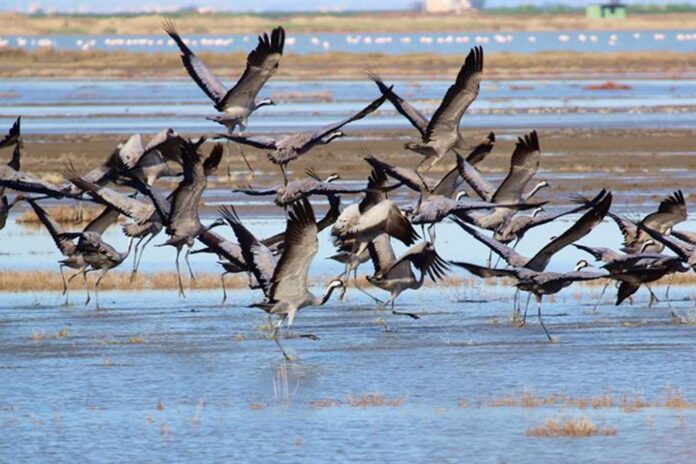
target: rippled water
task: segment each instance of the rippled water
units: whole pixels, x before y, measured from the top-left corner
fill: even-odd
[[[287,363],[263,329],[267,316],[248,305],[260,299],[259,292],[232,291],[226,305],[220,305],[221,291],[190,290],[183,300],[173,291],[101,292],[102,311],[81,305],[81,290],[73,291],[74,306],[62,306],[63,297],[55,292],[2,293],[0,304],[0,461],[25,462],[41,454],[55,462],[91,461],[172,462],[210,461],[263,462],[379,462],[390,461],[568,462],[581,455],[594,462],[656,462],[667,458],[688,463],[695,455],[696,410],[664,407],[670,391],[693,405],[696,368],[693,326],[673,325],[664,302],[648,310],[646,290],[639,291],[633,304],[614,308],[608,295],[597,313],[590,312],[601,287],[573,286],[544,302],[545,321],[557,343],[548,343],[532,311],[527,326],[521,330],[508,322],[513,291],[501,283],[492,287],[476,283],[460,287],[431,287],[403,294],[397,302],[399,309],[419,313],[419,321],[380,311],[367,297],[352,289],[345,300],[301,311],[292,334],[317,334],[317,342],[298,337],[283,340],[284,347],[298,359]],[[55,269],[58,253],[43,229],[28,230],[9,221],[0,244],[0,269]],[[484,263],[488,251],[451,224],[439,225],[437,247],[446,258]],[[616,430],[617,435],[582,438],[535,438],[527,434],[548,420],[589,419],[599,427]],[[566,404],[523,407],[518,398],[526,394],[575,398],[611,397],[611,407],[579,407]],[[239,199],[234,200],[246,225],[261,237],[283,229],[283,219],[276,214],[259,217]],[[517,249],[529,256],[551,237],[571,225],[571,217],[530,232]],[[341,265],[325,259],[332,250],[325,232],[311,273],[321,283],[342,270]],[[144,257],[143,271],[173,270],[174,249],[152,247]],[[671,306],[691,320],[696,320],[691,287],[675,287],[671,293]],[[616,226],[606,221],[581,242],[597,246],[619,246]],[[582,255],[570,247],[554,257],[549,269],[569,270]],[[191,258],[195,272],[216,272],[215,258],[199,255]],[[119,249],[125,249],[125,239],[115,227],[104,236]],[[637,398],[653,406],[633,409],[625,404]],[[213,188],[206,199],[223,201],[223,192]],[[696,230],[693,219],[679,228]],[[463,270],[452,270],[452,274],[469,277]],[[222,228],[217,231],[232,239],[230,231]]]
[[[418,312],[423,318],[418,321],[387,315],[359,294],[349,293],[347,301],[301,312],[294,331],[317,334],[320,340],[290,339],[283,343],[299,360],[284,363],[275,345],[257,328],[266,322],[262,312],[245,306],[253,300],[249,292],[233,292],[230,305],[218,306],[219,295],[213,292],[194,292],[182,301],[173,292],[103,293],[107,311],[58,306],[59,294],[3,294],[0,306],[0,390],[0,455],[14,462],[33,461],[38,454],[59,463],[79,460],[149,462],[165,458],[169,462],[212,461],[263,462],[427,461],[450,462],[568,462],[581,455],[594,462],[616,462],[692,461],[696,448],[692,439],[696,424],[695,410],[649,407],[632,412],[621,406],[622,395],[663,402],[668,387],[683,387],[692,402],[696,368],[693,327],[672,325],[664,308],[646,309],[642,303],[617,309],[606,305],[596,314],[587,313],[596,293],[572,288],[545,309],[547,325],[559,341],[548,344],[534,317],[523,330],[507,323],[510,294],[504,290],[478,287],[433,289],[402,295],[400,308]],[[600,427],[616,428],[617,436],[555,439],[528,437],[526,431],[550,419],[588,418]],[[525,391],[541,396],[564,394],[572,398],[611,396],[615,404],[609,408],[493,406]],[[366,393],[383,399],[385,406],[359,406]],[[692,302],[674,302],[675,306],[691,310]],[[380,319],[386,319],[391,331],[385,332]]]
[[[47,80],[5,79],[0,82],[0,123],[9,124],[16,115],[24,115],[23,130],[27,133],[112,133],[155,132],[165,126],[184,132],[220,131],[221,126],[204,119],[215,111],[198,87],[191,80],[116,80],[94,81],[53,79]],[[629,90],[588,90],[586,86],[599,83],[591,80],[535,80],[531,81],[487,81],[462,123],[463,127],[507,128],[530,127],[671,127],[696,128],[696,80],[632,80],[620,81],[631,86]],[[272,97],[280,104],[260,109],[250,121],[248,130],[255,132],[281,132],[312,129],[344,118],[358,111],[378,94],[375,85],[367,80],[302,82],[271,80],[264,89],[263,95]],[[425,114],[432,114],[451,82],[447,80],[432,81],[395,81],[395,89]],[[374,114],[349,126],[359,129],[390,129],[410,127],[407,121],[386,103]],[[323,101],[303,101],[302,95]]]

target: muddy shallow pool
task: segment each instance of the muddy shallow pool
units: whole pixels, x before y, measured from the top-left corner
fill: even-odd
[[[696,451],[693,436],[696,429],[696,357],[694,326],[673,324],[664,304],[650,310],[642,290],[633,305],[615,309],[609,302],[590,312],[600,287],[572,287],[544,307],[545,320],[557,343],[548,343],[534,316],[522,330],[508,322],[512,293],[505,288],[485,285],[468,288],[428,288],[399,298],[400,309],[418,312],[422,320],[413,320],[376,310],[368,298],[352,290],[345,301],[301,312],[292,332],[317,334],[318,342],[296,337],[282,342],[297,359],[286,363],[264,330],[265,314],[247,306],[254,298],[248,291],[233,292],[226,306],[219,305],[219,292],[193,291],[185,301],[171,292],[103,292],[104,311],[60,305],[62,298],[56,293],[3,294],[0,300],[0,462],[29,462],[39,454],[55,462],[110,461],[340,462],[425,461],[452,462],[567,462],[583,455],[592,462],[652,461],[693,461]],[[535,436],[550,421],[591,421],[600,434],[581,438],[549,438]],[[686,315],[695,311],[686,286],[673,289],[671,305]]]

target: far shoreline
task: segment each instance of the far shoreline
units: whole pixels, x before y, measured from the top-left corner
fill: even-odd
[[[591,79],[596,80],[635,79],[696,79],[696,52],[606,52],[600,53],[560,51],[531,53],[494,52],[486,54],[485,78],[491,80]],[[90,51],[61,51],[49,49],[30,51],[11,48],[0,49],[0,78],[69,79],[189,79],[177,53],[150,53],[94,50]],[[440,55],[424,53],[399,54],[330,52],[313,54],[286,54],[275,78],[279,80],[344,80],[365,79],[365,68],[373,65],[385,79],[422,80],[449,79],[455,76],[469,47],[464,47],[462,55]],[[234,81],[239,75],[246,58],[246,53],[201,53],[200,57],[223,81]]]

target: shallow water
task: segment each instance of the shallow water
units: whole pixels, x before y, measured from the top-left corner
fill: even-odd
[[[435,289],[403,294],[398,307],[421,314],[419,322],[377,311],[367,298],[353,291],[343,303],[332,302],[321,309],[305,309],[296,320],[295,333],[315,333],[320,340],[284,339],[284,346],[299,359],[285,363],[275,345],[257,328],[266,321],[262,312],[245,306],[255,298],[248,292],[234,292],[228,306],[219,306],[217,292],[192,292],[186,300],[177,299],[173,292],[103,293],[104,311],[57,306],[62,297],[54,293],[3,294],[0,301],[0,429],[0,454],[15,462],[30,461],[39,454],[59,463],[79,460],[150,462],[166,456],[167,462],[211,461],[258,462],[256,456],[264,456],[264,462],[383,462],[388,455],[390,461],[568,462],[581,455],[594,462],[648,461],[693,461],[696,414],[693,409],[646,408],[631,412],[619,405],[622,394],[650,401],[664,399],[667,387],[684,388],[684,397],[693,402],[696,362],[692,327],[672,325],[664,308],[646,309],[643,302],[617,309],[605,304],[596,315],[588,312],[598,291],[572,288],[544,308],[545,318],[558,343],[548,343],[534,317],[523,330],[507,324],[511,293],[505,289],[478,287]],[[616,428],[617,436],[580,438],[533,438],[526,431],[550,419],[588,418],[599,426]],[[604,408],[493,406],[497,402],[526,391],[539,396],[563,394],[574,398],[611,395],[615,406]],[[354,402],[366,393],[383,396],[387,406],[357,406]],[[694,306],[689,300],[672,303],[685,311]],[[391,331],[385,332],[379,319],[386,320]],[[679,299],[687,295],[679,289],[673,295]]]
[[[97,133],[153,133],[164,127],[171,127],[182,132],[212,132],[222,130],[221,126],[206,120],[214,111],[203,93],[189,80],[153,81],[140,80],[132,81],[113,80],[97,81],[54,79],[45,80],[5,79],[0,82],[0,124],[8,124],[18,115],[24,115],[23,130],[28,134]],[[696,128],[696,80],[622,80],[632,88],[628,90],[587,90],[586,86],[600,83],[593,80],[535,80],[531,81],[486,81],[476,101],[462,120],[462,127],[504,128],[535,127],[595,127]],[[377,88],[366,79],[361,81],[334,81],[302,82],[271,80],[264,88],[264,95],[273,97],[279,105],[260,109],[250,121],[248,130],[252,132],[283,132],[313,129],[342,119],[356,112],[377,95]],[[432,81],[394,81],[396,90],[426,115],[433,113],[451,82],[447,80]],[[374,114],[349,126],[359,129],[407,129],[410,124],[386,103]],[[321,96],[322,101],[307,101],[297,96]]]

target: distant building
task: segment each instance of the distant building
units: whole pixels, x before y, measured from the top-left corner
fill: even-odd
[[[609,3],[588,5],[586,9],[586,17],[593,19],[625,19],[627,15],[626,12],[626,5],[616,2]]]
[[[466,10],[470,10],[472,7],[469,0],[425,0],[424,5],[424,11],[428,13],[460,13]]]

